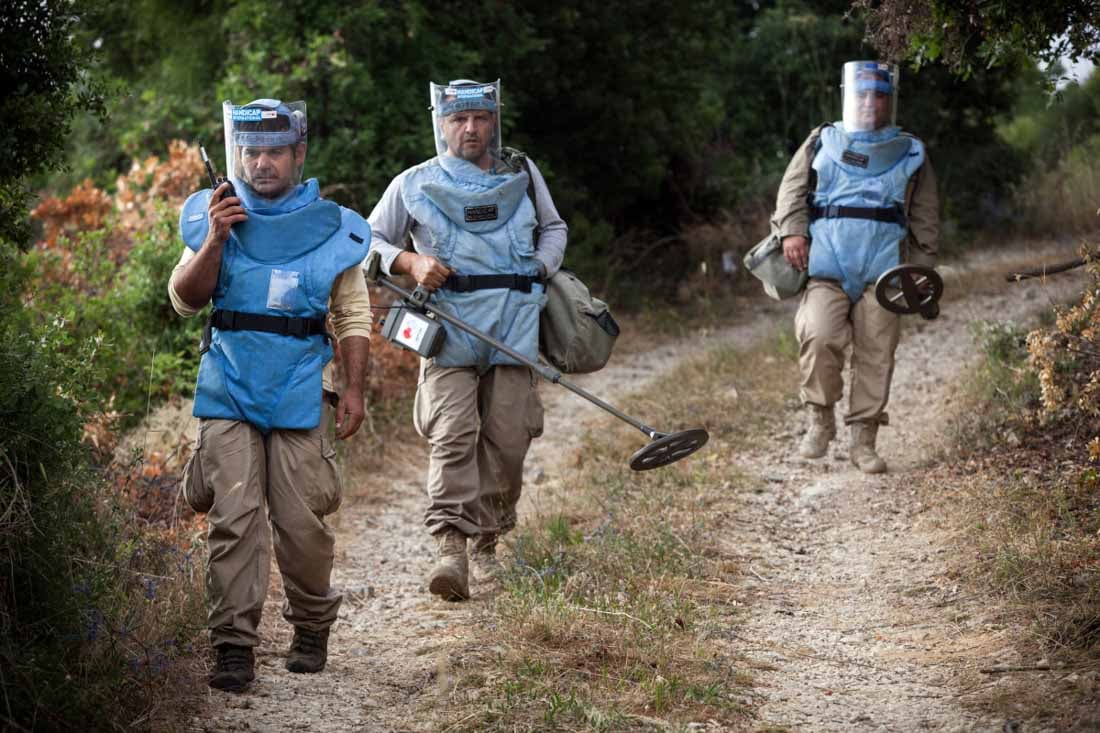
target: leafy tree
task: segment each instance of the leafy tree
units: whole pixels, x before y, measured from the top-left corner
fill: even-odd
[[[79,110],[101,111],[102,107],[102,87],[86,72],[91,60],[91,50],[79,42],[78,30],[83,4],[39,2],[33,0],[8,0],[0,9],[0,86],[6,89],[4,101],[4,122],[0,129],[0,245],[26,247],[31,235],[26,213],[31,196],[28,181],[31,177],[59,166],[64,161],[64,147],[72,117]],[[3,293],[12,294],[12,289],[2,287]]]
[[[981,68],[1013,63],[1021,55],[1052,62],[1065,56],[1100,61],[1100,2],[1096,0],[992,0],[975,4],[972,0],[853,0],[852,8],[867,15],[868,39],[891,60],[910,58],[919,64],[940,60],[961,76],[968,77]]]

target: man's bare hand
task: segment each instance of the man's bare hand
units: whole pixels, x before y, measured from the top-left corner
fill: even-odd
[[[211,243],[224,244],[228,239],[232,225],[244,221],[248,218],[239,198],[235,197],[220,198],[230,184],[224,181],[212,194],[208,212],[209,228],[204,246]]]
[[[808,261],[809,243],[807,237],[796,235],[783,237],[782,244],[784,257],[788,263],[799,270],[805,270],[808,266]]]
[[[360,428],[365,416],[365,406],[362,391],[357,389],[348,388],[341,394],[336,408],[335,421],[337,439],[342,440],[349,438]]]
[[[419,255],[413,255],[414,259],[409,263],[409,273],[416,281],[420,285],[430,292],[441,287],[446,279],[451,273],[450,269],[433,256]]]

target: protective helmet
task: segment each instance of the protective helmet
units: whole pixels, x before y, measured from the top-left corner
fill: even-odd
[[[307,141],[307,128],[306,105],[301,101],[285,103],[278,99],[256,99],[245,105],[234,105],[228,101],[223,102],[223,115],[226,150],[226,168],[231,178],[240,181],[246,179],[241,163],[241,150],[245,148],[267,148],[298,145]],[[296,185],[301,182],[303,164],[297,165],[289,184]]]
[[[872,61],[852,61],[846,63],[843,68],[841,85],[843,101],[842,119],[846,132],[870,131],[896,125],[896,114],[899,73],[896,65]]]
[[[474,110],[485,110],[494,114],[494,131],[488,145],[488,152],[494,160],[500,160],[501,134],[499,109],[500,105],[500,79],[490,83],[482,83],[466,79],[457,79],[443,86],[430,81],[430,95],[433,131],[435,136],[437,154],[447,154],[448,148],[443,132],[443,121],[445,117],[460,112]]]

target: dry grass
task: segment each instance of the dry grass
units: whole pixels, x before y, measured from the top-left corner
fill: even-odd
[[[1020,218],[1031,231],[1047,233],[1083,234],[1095,231],[1100,222],[1097,213],[1097,204],[1100,200],[1100,173],[1097,169],[1097,158],[1100,153],[1100,137],[1094,137],[1071,148],[1054,167],[1039,165],[1016,189],[1015,196]]]
[[[728,348],[701,355],[623,403],[626,411],[666,430],[703,425],[712,439],[700,453],[670,466],[641,474],[629,471],[625,459],[645,442],[635,429],[616,423],[589,435],[577,465],[563,480],[572,489],[555,513],[531,521],[508,543],[512,560],[505,589],[481,620],[476,639],[459,657],[450,718],[456,730],[659,730],[713,719],[726,726],[747,727],[752,715],[750,668],[738,656],[731,641],[742,606],[736,589],[742,568],[723,536],[726,522],[738,512],[739,495],[754,483],[732,466],[732,455],[757,444],[756,434],[766,435],[783,409],[795,367],[781,339],[749,354]]]
[[[1079,420],[1038,420],[1038,385],[1034,374],[1023,366],[1023,334],[986,325],[984,329],[985,362],[971,377],[966,393],[948,427],[954,439],[942,465],[930,471],[923,483],[936,504],[945,507],[942,520],[954,532],[957,547],[952,572],[980,597],[986,598],[1000,625],[1032,630],[1015,648],[1023,664],[1050,663],[1055,672],[1045,675],[1025,674],[1004,679],[972,699],[1006,718],[1027,720],[1029,724],[1084,730],[1100,724],[1096,711],[1100,674],[1100,474],[1086,447],[1098,425],[1082,432]]]

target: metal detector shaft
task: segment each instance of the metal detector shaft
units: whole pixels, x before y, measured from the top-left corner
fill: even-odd
[[[599,398],[563,378],[560,372],[548,366],[528,358],[498,340],[450,315],[429,303],[423,298],[395,284],[383,276],[379,275],[375,279],[380,285],[427,310],[435,316],[485,342],[519,362],[533,369],[542,377],[550,382],[564,387],[636,428],[652,439],[663,434],[658,431],[625,414]]]

